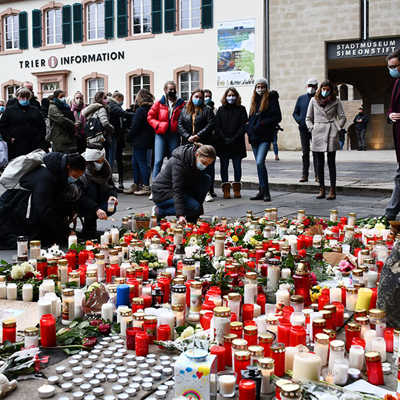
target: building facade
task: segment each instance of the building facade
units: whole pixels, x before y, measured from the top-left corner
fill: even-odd
[[[284,130],[279,136],[279,147],[292,150],[300,148],[298,129],[292,117],[293,108],[298,96],[305,92],[305,82],[309,77],[333,79],[340,87],[340,96],[344,102],[350,126],[358,106],[363,103],[371,117],[367,135],[368,147],[376,149],[393,147],[391,127],[384,122],[393,83],[385,66],[385,56],[400,45],[400,31],[396,19],[399,0],[337,0],[333,2],[322,0],[189,0],[20,0],[8,1],[0,0],[0,60],[1,64],[0,87],[0,98],[11,97],[24,80],[32,81],[37,95],[41,99],[61,87],[70,97],[78,90],[83,92],[88,103],[92,100],[97,90],[113,91],[118,90],[125,94],[125,106],[132,104],[139,89],[148,88],[158,97],[162,94],[163,84],[169,80],[177,81],[179,94],[187,99],[191,90],[199,87],[212,89],[217,107],[226,87],[236,85],[242,97],[242,102],[248,109],[256,78],[263,76],[268,78],[271,88],[279,91],[283,117],[282,126]]]

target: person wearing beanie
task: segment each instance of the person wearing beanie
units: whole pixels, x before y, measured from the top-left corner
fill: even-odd
[[[267,154],[271,144],[274,140],[274,136],[282,119],[282,116],[279,103],[279,94],[275,91],[269,91],[267,81],[264,77],[256,81],[252,97],[249,116],[249,121],[247,127],[248,138],[253,150],[254,156],[256,161],[259,184],[259,190],[256,196],[249,199],[252,200],[258,200],[271,201],[268,180],[268,174],[265,162]]]

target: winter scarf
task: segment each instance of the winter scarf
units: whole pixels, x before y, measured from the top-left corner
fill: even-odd
[[[112,182],[112,173],[111,168],[107,160],[104,160],[103,167],[98,172],[95,168],[93,162],[88,162],[86,167],[85,176],[88,180],[105,187],[109,188],[110,190],[113,186],[109,183]]]
[[[81,110],[87,106],[83,103],[79,105],[78,105],[73,102],[71,106],[71,110],[73,113],[76,122],[80,122],[81,123],[79,129],[77,126],[76,131],[76,133],[83,136],[84,134],[84,129],[86,120],[82,113]]]

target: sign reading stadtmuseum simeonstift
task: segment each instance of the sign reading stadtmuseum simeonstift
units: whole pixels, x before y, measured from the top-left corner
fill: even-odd
[[[366,57],[386,56],[388,55],[400,47],[400,38],[379,38],[381,39],[357,40],[353,41],[331,42],[327,44],[328,58],[329,59],[361,58]]]

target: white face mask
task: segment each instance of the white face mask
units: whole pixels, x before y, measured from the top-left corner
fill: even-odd
[[[103,166],[104,162],[94,162],[94,168],[98,171],[100,171]]]
[[[256,91],[257,94],[261,96],[263,96],[265,94],[266,90],[267,89],[261,88],[257,88]]]
[[[307,87],[307,93],[312,95],[315,94],[316,91],[315,88],[311,87]]]

